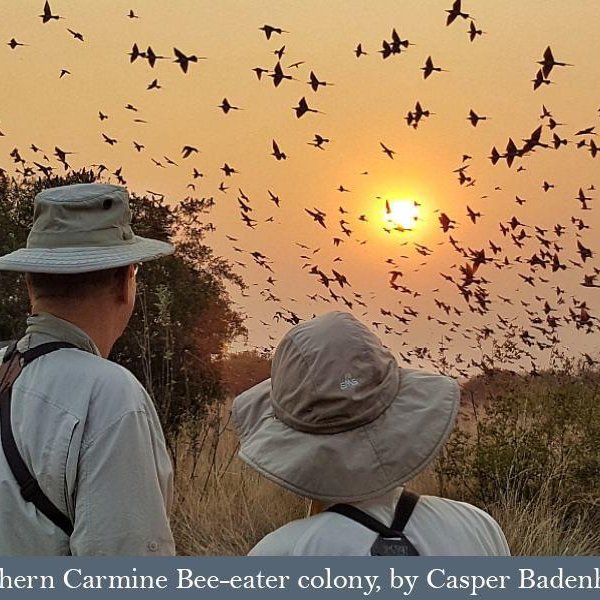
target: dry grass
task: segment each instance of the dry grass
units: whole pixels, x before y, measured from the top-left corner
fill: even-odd
[[[224,408],[211,416],[200,436],[196,436],[202,443],[192,443],[190,436],[183,433],[177,447],[177,465],[175,487],[175,503],[172,523],[179,554],[194,555],[244,555],[262,537],[283,524],[306,514],[307,502],[263,478],[237,458],[237,439],[229,422],[228,409]]]
[[[193,443],[191,436],[183,433],[177,446],[176,497],[172,521],[179,555],[245,555],[253,545],[265,535],[287,522],[306,516],[309,502],[270,482],[250,469],[237,458],[237,440],[228,418],[228,409],[224,408],[208,420],[204,429]],[[496,504],[484,507],[501,525],[514,555],[600,555],[600,527],[590,527],[591,519],[571,516],[570,503],[556,498],[556,486],[550,485],[558,473],[549,475],[547,484],[536,497],[525,503],[518,491],[507,486]],[[410,488],[421,494],[438,495],[443,488],[450,497],[461,499],[459,490],[449,490],[431,468],[409,483]],[[600,503],[597,499],[596,514]],[[569,527],[563,525],[569,519]]]
[[[561,481],[569,465],[564,464],[554,468],[555,472],[549,473],[539,492],[528,501],[524,501],[523,496],[518,489],[504,487],[498,502],[486,508],[501,525],[513,554],[525,556],[597,556],[600,552],[600,522],[599,518],[600,498],[587,498],[577,501],[566,499],[561,492]]]

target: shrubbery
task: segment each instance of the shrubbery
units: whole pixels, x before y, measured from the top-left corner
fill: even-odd
[[[509,497],[524,507],[538,503],[543,496],[561,517],[558,524],[567,530],[574,522],[584,520],[597,530],[600,525],[600,388],[600,372],[594,364],[576,364],[562,359],[560,367],[535,374],[520,375],[503,371],[493,371],[469,381],[463,391],[463,411],[472,417],[453,433],[438,462],[437,472],[448,492],[470,502],[487,507],[505,503]]]

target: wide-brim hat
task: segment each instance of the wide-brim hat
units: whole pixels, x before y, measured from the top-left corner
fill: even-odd
[[[132,230],[129,197],[125,187],[106,184],[76,184],[47,189],[37,194],[34,200],[34,222],[28,237],[26,247],[0,257],[0,270],[39,273],[73,274],[108,269],[151,260],[174,253],[174,247],[167,242],[136,236]]]
[[[233,402],[232,417],[240,436],[240,458],[268,478],[299,495],[331,502],[351,502],[376,497],[408,481],[424,470],[439,452],[453,428],[459,406],[459,389],[456,380],[442,375],[411,369],[399,368],[393,355],[369,329],[350,314],[336,311],[297,325],[286,334],[278,345],[273,360],[271,377],[237,396]]]

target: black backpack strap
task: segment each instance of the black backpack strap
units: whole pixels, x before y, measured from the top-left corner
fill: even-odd
[[[419,499],[419,495],[403,488],[403,491],[396,506],[394,518],[391,527],[392,530],[403,532],[408,522]]]
[[[327,512],[333,512],[342,515],[355,521],[384,537],[393,537],[399,533],[401,533],[385,525],[367,513],[354,506],[347,504],[336,504],[326,509]]]
[[[34,504],[36,508],[69,536],[73,533],[73,526],[69,518],[58,509],[42,491],[36,479],[32,476],[19,451],[13,433],[11,419],[12,388],[15,381],[25,366],[37,358],[61,348],[78,348],[74,344],[63,342],[50,342],[30,349],[21,354],[16,349],[16,343],[11,344],[5,353],[0,371],[0,433],[2,446],[8,465],[20,488],[23,499]]]
[[[419,556],[418,552],[414,546],[403,533],[405,527],[419,499],[419,495],[404,489],[397,503],[392,524],[388,527],[367,513],[349,504],[336,504],[325,510],[346,516],[379,534],[371,549],[371,555],[410,556]]]

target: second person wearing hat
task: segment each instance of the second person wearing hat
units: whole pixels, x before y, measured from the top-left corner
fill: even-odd
[[[348,313],[333,312],[297,325],[282,338],[274,355],[271,377],[238,396],[233,403],[233,419],[240,436],[240,457],[260,473],[292,492],[318,502],[322,508],[334,507],[304,519],[294,521],[269,534],[252,549],[251,555],[354,555],[385,554],[458,555],[510,555],[503,531],[491,516],[473,505],[432,496],[414,497],[402,492],[404,484],[422,472],[438,453],[454,427],[459,405],[459,389],[455,380],[441,375],[400,368],[392,354],[368,328]],[[402,520],[402,530],[394,537],[395,527]]]

